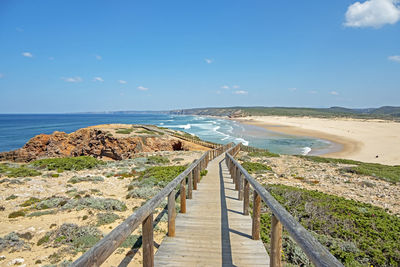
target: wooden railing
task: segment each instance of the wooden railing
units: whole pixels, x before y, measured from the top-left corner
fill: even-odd
[[[201,145],[202,146],[207,147],[212,149],[217,148],[222,146],[221,144],[213,143],[215,142],[206,141],[194,138],[195,137],[190,138],[176,133],[173,133],[172,136],[187,141],[197,144]],[[153,126],[149,126],[143,125],[141,127],[146,130],[151,131],[157,132],[163,134],[165,133]]]
[[[175,236],[175,219],[176,215],[175,202],[175,189],[180,185],[180,213],[186,213],[186,198],[192,199],[192,190],[197,190],[197,185],[200,180],[200,172],[207,167],[209,161],[220,155],[233,146],[232,143],[206,152],[197,160],[193,163],[183,172],[174,179],[155,196],[138,209],[122,223],[115,228],[106,236],[74,262],[72,266],[86,267],[87,266],[100,266],[125,240],[141,223],[142,225],[143,264],[143,266],[154,266],[154,260],[153,225],[153,214],[155,210],[166,197],[168,197],[168,236]],[[188,188],[188,194],[186,197],[186,181]]]
[[[261,198],[272,212],[271,235],[270,267],[282,266],[281,260],[282,242],[282,225],[287,230],[290,235],[302,249],[314,265],[330,267],[335,266],[344,266],[323,246],[296,220],[282,207],[272,195],[248,173],[233,157],[240,151],[241,146],[239,144],[226,151],[226,161],[232,178],[235,185],[235,190],[238,190],[238,196],[239,200],[243,200],[243,215],[249,215],[250,189],[250,184],[254,190],[253,197],[252,232],[252,239],[256,240],[260,240],[260,222]]]

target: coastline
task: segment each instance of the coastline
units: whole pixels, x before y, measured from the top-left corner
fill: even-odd
[[[334,150],[320,155],[325,157],[342,158],[391,165],[396,165],[400,164],[400,156],[397,151],[400,149],[400,123],[377,120],[367,120],[340,118],[327,119],[323,118],[297,117],[271,116],[251,116],[253,117],[234,118],[235,121],[246,124],[262,127],[268,130],[286,134],[324,139],[332,142],[338,144]]]

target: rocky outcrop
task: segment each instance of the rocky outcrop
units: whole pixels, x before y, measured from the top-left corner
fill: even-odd
[[[84,128],[69,134],[62,132],[55,132],[49,135],[45,134],[38,135],[29,140],[22,148],[13,151],[0,153],[0,161],[29,162],[36,159],[54,157],[71,157],[88,155],[100,158],[104,157],[116,160],[120,160],[134,157],[134,155],[140,152],[166,151],[187,150],[196,150],[191,143],[168,135],[160,136],[145,136],[115,137],[111,136],[105,131],[99,129],[89,128]]]

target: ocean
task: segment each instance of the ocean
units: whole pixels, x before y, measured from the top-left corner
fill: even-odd
[[[245,145],[268,149],[272,152],[278,153],[289,154],[316,155],[326,153],[335,149],[337,145],[329,141],[313,138],[293,136],[270,131],[260,127],[241,124],[237,122],[229,120],[199,116],[168,115],[166,114],[0,114],[0,152],[12,150],[20,148],[31,138],[41,133],[50,134],[56,131],[61,131],[70,133],[79,129],[93,125],[115,123],[138,124],[150,124],[188,132],[188,133],[196,135],[205,140],[225,144],[231,142],[237,143],[241,142]]]

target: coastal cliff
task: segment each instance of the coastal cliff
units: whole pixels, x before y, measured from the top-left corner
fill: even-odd
[[[148,130],[140,126],[124,125],[119,124],[117,125],[100,125],[87,128],[83,128],[69,134],[57,131],[52,134],[41,134],[34,137],[27,142],[22,148],[12,151],[0,153],[0,161],[30,162],[30,161],[43,158],[58,157],[92,156],[98,158],[107,158],[115,160],[119,160],[133,158],[135,154],[142,152],[196,150],[207,150],[207,148],[176,137],[171,134],[171,130]]]

